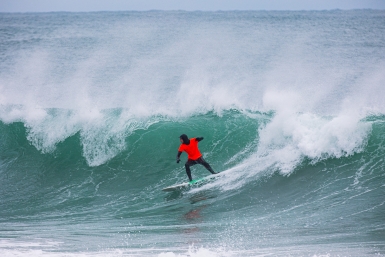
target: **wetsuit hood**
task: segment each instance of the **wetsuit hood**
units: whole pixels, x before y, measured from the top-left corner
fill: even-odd
[[[183,134],[179,137],[182,139],[183,143],[189,145],[190,144],[190,140],[189,140],[187,135],[185,134]]]

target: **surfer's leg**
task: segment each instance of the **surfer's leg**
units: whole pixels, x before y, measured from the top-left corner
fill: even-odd
[[[209,163],[206,162],[203,158],[204,157],[200,157],[197,161],[198,163],[202,165],[209,171],[213,174],[217,174],[211,167]]]
[[[186,172],[188,177],[191,182],[192,180],[191,171],[189,165],[188,167],[186,163],[185,168],[186,166]]]
[[[195,165],[197,163],[194,161],[188,160],[185,164],[186,172],[188,177],[190,181],[192,181],[192,177],[190,167],[191,166]]]

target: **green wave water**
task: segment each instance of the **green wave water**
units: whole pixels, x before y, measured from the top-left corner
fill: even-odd
[[[351,153],[346,152],[340,156],[323,156],[316,158],[302,155],[298,163],[289,174],[275,161],[261,168],[260,163],[266,164],[266,156],[273,153],[258,154],[262,131],[277,116],[262,113],[246,114],[231,110],[220,116],[210,113],[178,121],[160,120],[144,129],[136,130],[124,138],[126,149],[102,165],[90,166],[85,157],[81,131],[55,145],[55,150],[49,153],[40,152],[29,140],[31,131],[23,123],[1,124],[1,218],[2,252],[7,254],[6,248],[23,252],[23,243],[27,244],[28,254],[35,254],[32,248],[41,249],[43,253],[55,255],[57,251],[70,254],[123,255],[160,255],[169,252],[187,254],[190,245],[190,254],[208,254],[249,255],[274,253],[278,255],[326,253],[355,255],[354,251],[361,255],[384,252],[384,225],[383,221],[385,181],[383,160],[385,139],[383,133],[385,121],[382,116],[373,116],[359,122],[370,126],[365,141]],[[186,191],[165,193],[161,189],[172,184],[187,181],[183,165],[176,164],[175,157],[179,143],[178,136],[182,132],[195,137],[194,130],[206,138],[199,144],[204,156],[216,170],[223,172],[221,178],[203,186]],[[193,177],[201,177],[209,174],[203,167],[193,166]],[[271,150],[281,151],[281,146],[275,145]],[[32,241],[38,245],[31,247],[25,242]]]

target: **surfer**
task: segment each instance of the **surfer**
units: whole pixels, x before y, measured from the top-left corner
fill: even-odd
[[[188,155],[188,159],[185,165],[187,175],[190,181],[192,181],[190,166],[192,166],[196,164],[200,164],[202,165],[209,171],[213,174],[217,174],[211,167],[203,158],[198,148],[198,142],[203,141],[203,137],[191,138],[190,140],[186,134],[181,134],[180,139],[181,144],[179,148],[176,160],[177,163],[181,162],[180,161],[180,157],[183,151],[185,151]]]

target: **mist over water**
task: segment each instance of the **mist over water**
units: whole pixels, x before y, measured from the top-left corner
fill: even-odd
[[[385,15],[383,11],[357,10],[352,11],[282,12],[116,12],[82,13],[0,14],[0,172],[1,194],[0,220],[4,228],[0,233],[0,253],[11,256],[27,253],[34,255],[128,255],[191,256],[320,255],[358,256],[384,253],[384,156],[385,74]],[[199,144],[204,156],[216,170],[223,172],[221,178],[201,187],[171,195],[163,194],[161,188],[187,180],[183,167],[174,161],[179,142],[177,137],[183,133],[206,138]],[[194,166],[193,178],[209,175],[202,167]]]

